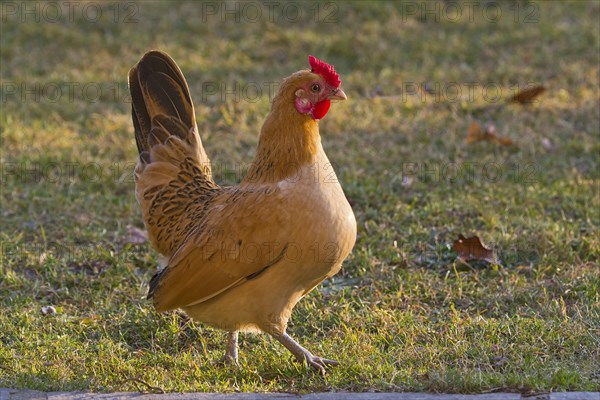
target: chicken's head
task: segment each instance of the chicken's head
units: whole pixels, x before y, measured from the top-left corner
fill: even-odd
[[[333,66],[326,63],[312,56],[309,56],[309,63],[312,69],[303,73],[298,83],[299,87],[294,93],[295,98],[294,103],[296,109],[300,114],[310,115],[313,119],[318,120],[322,119],[327,113],[329,109],[331,100],[344,100],[348,98],[340,86],[341,81]]]

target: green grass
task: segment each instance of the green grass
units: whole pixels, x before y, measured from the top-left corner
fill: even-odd
[[[499,2],[504,15],[495,23],[476,12],[471,23],[466,15],[454,23],[442,14],[439,22],[410,15],[401,3],[337,3],[336,9],[321,2],[321,12],[335,10],[332,23],[307,17],[315,5],[303,4],[304,19],[268,21],[267,12],[256,23],[206,16],[198,4],[145,2],[102,5],[103,15],[96,23],[81,17],[82,2],[73,21],[35,23],[35,15],[22,15],[23,2],[2,2],[0,53],[2,96],[0,123],[2,158],[0,301],[0,387],[63,390],[123,391],[145,389],[134,377],[169,391],[286,391],[369,390],[450,392],[600,390],[600,197],[599,2]],[[306,65],[306,54],[314,54],[336,65],[350,100],[335,105],[321,124],[322,139],[358,219],[358,240],[341,273],[302,300],[293,314],[290,333],[310,350],[343,363],[323,378],[292,362],[286,349],[264,335],[241,335],[241,366],[221,369],[214,364],[222,354],[225,334],[189,321],[177,313],[157,314],[144,296],[158,260],[149,245],[127,245],[127,225],[141,226],[141,216],[134,198],[131,171],[137,155],[130,118],[126,79],[128,69],[150,48],[160,48],[172,54],[190,81],[202,137],[220,183],[233,184],[241,178],[237,167],[252,160],[261,123],[269,108],[268,96],[236,102],[232,95],[208,95],[202,82],[232,86],[275,82]],[[460,233],[478,235],[498,252],[502,266],[459,263],[450,246]],[[525,106],[486,102],[481,87],[489,83],[501,89],[504,99],[531,81],[549,88],[534,105]],[[464,92],[461,102],[407,94],[411,82],[448,90],[452,83],[478,82],[471,99]],[[469,122],[494,123],[499,134],[512,138],[516,146],[502,147],[491,143],[465,144]],[[528,24],[513,15],[515,5],[538,19]],[[43,315],[40,308],[51,305],[58,309],[55,315]],[[52,18],[48,3],[32,3]],[[132,11],[137,22],[123,23],[127,11]],[[56,99],[56,85],[64,89]],[[542,145],[547,138],[555,149]]]

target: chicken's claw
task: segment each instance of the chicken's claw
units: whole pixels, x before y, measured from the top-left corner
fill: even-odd
[[[306,364],[316,370],[322,375],[326,375],[326,366],[331,365],[339,365],[338,361],[323,358],[315,356],[306,349],[299,345],[297,342],[284,332],[283,334],[275,333],[271,335],[287,348],[295,357],[298,362]]]
[[[341,364],[338,361],[327,359],[315,356],[309,353],[309,357],[305,358],[304,361],[311,367],[317,371],[323,376],[326,375],[326,366],[336,366]]]

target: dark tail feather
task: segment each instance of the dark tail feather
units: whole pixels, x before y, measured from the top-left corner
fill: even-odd
[[[146,108],[139,81],[137,76],[138,68],[138,63],[129,72],[129,85],[132,102],[132,117],[135,133],[135,137],[138,150],[140,154],[144,151],[148,151],[147,136],[151,128],[151,120]]]
[[[153,276],[150,281],[149,285],[149,289],[147,295],[147,299],[152,299],[153,295],[157,288],[160,280],[162,276],[166,270],[166,268],[163,268],[163,269],[154,275]]]
[[[192,101],[187,83],[180,69],[170,56],[160,51],[150,51],[144,55],[141,60],[129,71],[129,84],[132,101],[132,117],[135,131],[136,143],[140,154],[151,149],[148,140],[152,128],[157,124],[156,118],[163,121],[171,119],[177,120],[177,124],[180,132],[183,131],[187,134],[196,134],[196,123]]]

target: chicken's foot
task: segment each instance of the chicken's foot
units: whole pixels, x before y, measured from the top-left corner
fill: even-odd
[[[322,375],[326,375],[326,371],[325,367],[328,365],[339,365],[338,361],[322,358],[314,355],[300,345],[285,332],[282,334],[276,334],[272,333],[271,335],[288,349],[296,358],[298,362],[302,363],[306,362],[310,366],[316,370]]]
[[[220,364],[227,365],[238,365],[238,331],[228,332],[228,337],[227,341],[225,354],[223,356],[219,361]]]

